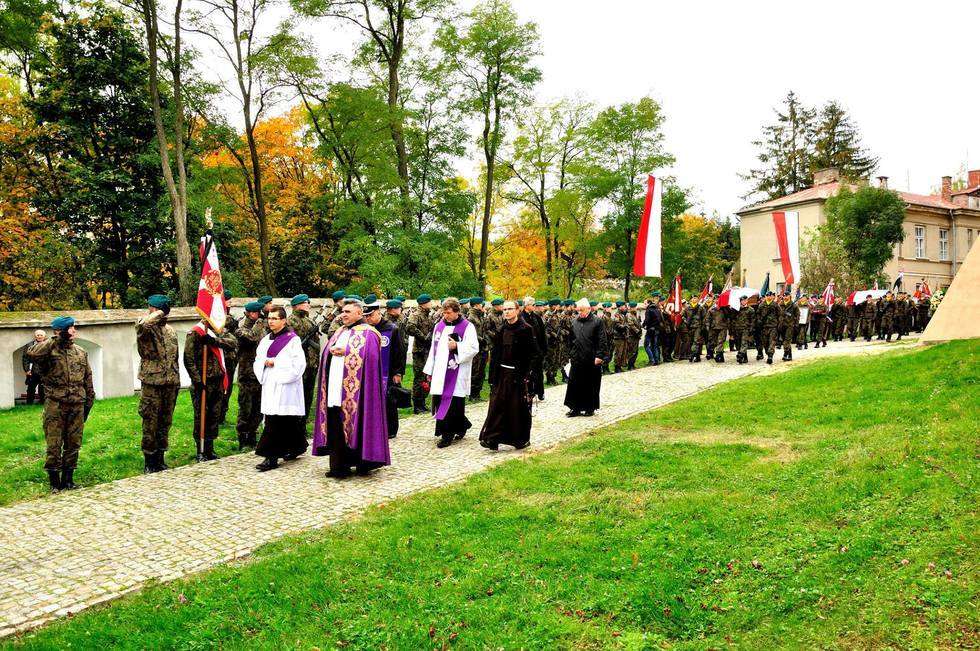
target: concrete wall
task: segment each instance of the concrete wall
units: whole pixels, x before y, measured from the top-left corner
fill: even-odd
[[[742,285],[759,289],[768,271],[770,274],[770,288],[775,291],[778,283],[782,283],[784,279],[774,228],[771,211],[748,213],[742,216],[740,229],[741,247]],[[812,232],[825,221],[821,203],[814,202],[799,206],[789,206],[778,210],[799,211],[801,243],[810,237]]]

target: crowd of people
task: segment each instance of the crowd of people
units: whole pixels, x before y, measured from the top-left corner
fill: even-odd
[[[180,384],[180,361],[190,376],[198,462],[216,459],[214,444],[226,415],[235,379],[238,383],[236,428],[240,450],[253,449],[262,460],[255,468],[264,473],[307,452],[329,458],[329,477],[344,478],[390,464],[389,440],[398,434],[399,407],[433,415],[437,448],[446,448],[465,436],[472,425],[466,414],[466,402],[480,398],[485,381],[491,386],[488,412],[479,436],[481,446],[496,451],[502,444],[518,449],[529,446],[534,399],[544,400],[546,383],[566,382],[567,417],[592,416],[599,407],[602,375],[635,369],[641,344],[652,366],[681,360],[725,362],[725,352],[734,352],[737,363],[748,364],[750,350],[771,365],[776,348],[783,348],[783,361],[791,360],[793,349],[825,346],[830,341],[900,338],[913,330],[921,331],[929,320],[929,302],[900,292],[854,305],[815,296],[767,295],[740,298],[738,305],[720,307],[711,293],[682,301],[679,309],[656,293],[641,304],[623,301],[497,299],[417,296],[411,308],[400,295],[390,300],[335,292],[332,303],[313,315],[309,296],[300,293],[289,301],[289,311],[268,295],[246,304],[241,319],[229,315],[220,327],[203,320],[188,332],[181,361],[176,333],[168,323],[170,300],[161,294],[148,297],[146,314],[136,322],[144,473],[166,470],[165,456]],[[45,466],[52,491],[72,489],[84,425],[95,399],[91,371],[85,351],[75,344],[76,323],[65,315],[52,321],[53,338],[38,330],[24,357],[25,371],[43,391],[43,424],[47,450]],[[409,363],[414,371],[411,389],[401,386]],[[312,442],[308,438],[308,422],[313,419]]]

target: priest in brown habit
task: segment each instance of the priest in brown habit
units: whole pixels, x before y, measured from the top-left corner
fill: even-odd
[[[489,371],[491,391],[488,413],[480,437],[480,444],[486,448],[496,451],[501,444],[523,449],[529,445],[532,415],[533,388],[531,384],[531,371],[541,354],[537,345],[532,327],[521,319],[517,304],[513,301],[506,301],[503,306],[504,321],[494,336]]]

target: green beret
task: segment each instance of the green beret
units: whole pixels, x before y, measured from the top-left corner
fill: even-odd
[[[350,294],[345,297],[345,301],[348,302],[363,302],[363,300],[360,295],[354,294]]]
[[[610,302],[603,302],[602,305],[602,307],[609,308],[607,307],[612,307],[612,303]]]
[[[598,306],[598,302],[596,301],[590,301],[590,305],[591,307],[595,307]]]
[[[544,301],[535,301],[534,305],[537,307],[542,307],[547,305],[548,304]]]
[[[367,304],[373,304],[378,302],[378,297],[374,294],[368,294],[364,299],[364,303]]]
[[[491,304],[493,306],[501,306],[505,302],[503,298],[494,298],[496,299],[492,299]]]
[[[470,304],[471,299],[468,297],[464,298],[459,299],[460,305],[466,305]]]
[[[304,303],[311,301],[307,294],[298,294],[292,298],[290,303],[292,307]]]
[[[75,324],[75,318],[68,316],[61,316],[52,320],[51,325],[52,330],[65,330],[69,328]]]
[[[476,305],[483,305],[485,301],[483,297],[472,297],[470,300],[470,304],[475,306]]]
[[[390,309],[402,308],[403,305],[401,300],[396,299],[392,299],[387,301],[386,306],[389,310]]]
[[[225,289],[223,293],[223,296],[225,300],[230,300],[232,297],[232,292],[229,290]]]
[[[269,303],[270,303],[274,300],[272,296],[265,295],[258,298],[257,302],[261,303],[264,306]]]
[[[263,304],[258,301],[252,301],[245,304],[244,309],[247,312],[259,312],[263,309]]]
[[[629,302],[629,307],[637,307],[637,302]]]
[[[566,299],[562,301],[562,306],[566,307],[575,305],[575,301],[571,299]]]
[[[399,295],[401,294],[394,296],[394,300],[396,300],[400,302],[404,302],[406,299],[407,298],[403,295]]]
[[[149,306],[162,310],[170,308],[170,303],[169,299],[166,295],[158,294],[148,296],[147,302]]]
[[[557,298],[553,298],[548,301],[548,306],[557,306],[561,305],[561,299]]]
[[[416,300],[418,305],[423,306],[427,304],[433,300],[429,294],[420,294]]]
[[[662,296],[660,292],[652,292],[654,293],[650,296],[653,298],[661,298]]]
[[[343,291],[335,291],[332,295],[332,300],[336,302],[341,300],[345,298],[347,294]]]
[[[626,305],[626,302],[624,301],[616,301],[616,305],[617,307],[621,307]]]

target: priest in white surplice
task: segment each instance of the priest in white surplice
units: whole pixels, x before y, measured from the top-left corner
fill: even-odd
[[[423,371],[429,380],[432,399],[432,411],[436,420],[435,435],[441,438],[436,447],[443,448],[462,438],[472,425],[465,415],[465,401],[470,392],[470,385],[472,361],[479,351],[479,343],[475,326],[462,317],[460,303],[456,298],[449,297],[442,302],[443,318],[435,325],[428,357]]]

